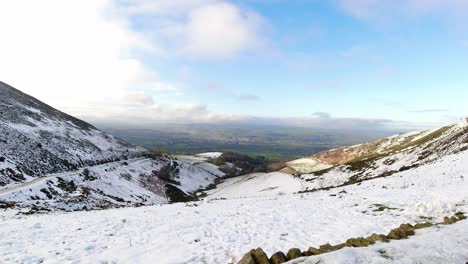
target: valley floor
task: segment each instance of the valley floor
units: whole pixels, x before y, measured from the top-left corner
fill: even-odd
[[[468,212],[468,182],[464,173],[468,171],[465,156],[455,158],[448,156],[440,162],[390,176],[340,188],[303,194],[267,194],[259,197],[223,199],[209,197],[201,202],[96,211],[24,216],[10,210],[0,212],[0,263],[107,263],[235,263],[252,248],[262,247],[269,256],[277,251],[286,251],[290,248],[297,247],[304,250],[311,246],[317,247],[325,243],[336,244],[341,243],[352,237],[367,236],[373,233],[386,233],[403,223],[432,222],[441,222],[444,216],[450,216],[457,212]],[[344,249],[340,251],[320,256],[320,263],[387,263],[392,261],[399,263],[465,263],[468,259],[467,243],[468,239],[468,225],[466,220],[450,226],[433,227],[416,232],[416,236],[404,241],[393,241],[387,244],[377,244],[368,248]],[[316,257],[293,262],[317,263]]]

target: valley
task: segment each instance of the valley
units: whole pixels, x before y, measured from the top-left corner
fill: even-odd
[[[148,263],[157,259],[158,263],[243,263],[251,264],[276,263],[271,256],[296,251],[279,263],[333,263],[350,261],[354,263],[434,263],[457,263],[468,259],[467,224],[464,214],[468,213],[468,119],[437,129],[395,135],[356,145],[344,146],[279,161],[221,150],[191,154],[173,154],[162,151],[153,151],[131,144],[104,132],[85,122],[65,114],[5,84],[0,83],[0,131],[0,242],[0,263]],[[409,236],[398,237],[390,232],[405,223],[423,225],[425,229],[411,230]],[[352,238],[363,239],[380,233],[385,239],[357,247],[345,242]],[[260,248],[265,254],[263,261],[255,260],[250,250]]]

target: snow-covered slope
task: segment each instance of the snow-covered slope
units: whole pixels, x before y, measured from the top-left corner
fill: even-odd
[[[59,111],[23,93],[4,83],[0,82],[0,187],[15,182],[27,181],[29,177],[37,177],[52,173],[58,173],[73,170],[82,167],[139,156],[146,150],[131,145],[99,130],[87,123]]]
[[[287,173],[292,167],[285,168],[279,172],[254,174],[247,175],[237,178],[226,180],[208,193],[211,197],[220,198],[253,197],[257,196],[274,195],[280,193],[308,192],[354,184],[371,179],[385,177],[405,171],[413,172],[430,168],[432,164],[444,161],[448,158],[455,159],[460,159],[459,154],[466,153],[468,148],[468,121],[464,120],[460,123],[442,128],[424,132],[415,132],[387,138],[373,142],[321,153],[309,158],[304,158],[290,162],[289,166],[294,166],[294,174]],[[312,170],[317,170],[312,173],[299,173],[299,171]],[[329,163],[323,163],[324,157],[328,157]],[[447,173],[442,166],[439,173]],[[332,156],[336,164],[331,163]]]
[[[412,132],[405,134],[397,135],[363,144],[318,153],[310,157],[300,159],[289,162],[283,172],[295,174],[303,174],[316,172],[331,168],[336,166],[348,164],[353,165],[360,165],[368,161],[372,162],[380,159],[387,158],[386,164],[398,162],[404,156],[407,160],[404,162],[406,166],[414,166],[431,161],[441,156],[466,150],[468,145],[468,122],[466,119],[457,124],[433,130],[420,132]]]
[[[104,208],[116,206],[157,204],[171,201],[188,199],[198,189],[205,188],[224,175],[216,166],[206,161],[222,153],[203,153],[198,156],[174,157],[163,155],[156,155],[143,148],[131,145],[99,130],[87,123],[59,111],[0,81],[0,201],[13,202],[22,207],[31,207],[71,209],[83,209]]]
[[[30,181],[10,185],[0,191],[0,201],[14,202],[20,207],[36,207],[50,209],[54,208],[69,210],[96,209],[114,207],[158,204],[173,201],[184,201],[193,199],[193,193],[212,184],[224,175],[217,166],[207,162],[207,159],[194,156],[153,156],[147,155],[141,157],[82,168],[77,170],[45,175]],[[197,163],[192,162],[197,159]]]
[[[302,181],[296,178],[291,175],[278,172],[271,173],[254,173],[229,179],[224,180],[222,184],[218,185],[216,189],[211,190],[207,192],[210,198],[226,198],[228,199],[246,197],[256,197],[276,195],[280,195],[302,191],[304,189]]]
[[[262,247],[269,256],[278,251],[285,251],[296,246],[302,250],[328,243],[335,244],[341,243],[351,237],[368,236],[374,233],[386,233],[403,223],[441,222],[444,216],[450,216],[458,212],[468,212],[468,162],[468,151],[442,157],[436,162],[389,176],[333,189],[300,194],[268,195],[260,197],[231,199],[208,199],[201,202],[172,204],[156,206],[67,213],[58,212],[42,215],[17,215],[15,210],[0,211],[0,263],[144,263],[236,263],[252,248]],[[320,256],[329,263],[348,263],[346,257],[359,263],[368,263],[369,256],[374,256],[377,263],[388,263],[384,256],[375,256],[382,248],[397,263],[440,263],[441,257],[448,263],[457,263],[461,259],[468,259],[468,253],[464,248],[468,237],[465,220],[448,227],[432,227],[416,232],[416,236],[404,241],[379,244],[369,248],[347,249]],[[432,257],[418,260],[422,253]],[[397,252],[400,248],[408,246],[405,251]],[[438,238],[438,241],[425,241]]]

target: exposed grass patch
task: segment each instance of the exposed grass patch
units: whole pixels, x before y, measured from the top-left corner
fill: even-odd
[[[389,207],[383,204],[372,204],[371,206],[375,207],[376,208],[372,211],[375,212],[379,212],[387,210],[398,210],[398,208],[395,208]]]

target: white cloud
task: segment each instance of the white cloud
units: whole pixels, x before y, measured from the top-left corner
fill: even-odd
[[[153,96],[145,93],[140,92],[138,93],[128,93],[124,95],[122,99],[124,103],[128,103],[130,105],[153,105],[154,103]]]
[[[108,109],[120,113],[128,112],[129,104],[122,103],[123,94],[129,94],[126,99],[151,107],[154,112],[158,103],[170,104],[169,99],[183,94],[178,85],[161,80],[153,65],[146,65],[143,61],[177,56],[214,57],[229,57],[259,46],[262,40],[259,33],[262,27],[263,19],[255,12],[241,8],[224,0],[131,0],[89,0],[85,1],[55,0],[32,1],[28,0],[0,0],[0,66],[1,80],[59,109],[78,116],[103,116],[108,114]],[[174,111],[184,109],[174,108],[174,110],[162,111],[156,113],[177,116]],[[199,112],[186,110],[194,115]],[[142,116],[148,116],[142,111]]]
[[[166,47],[166,51],[170,49],[174,53],[184,56],[211,58],[223,58],[237,55],[242,52],[255,49],[262,46],[266,41],[262,33],[266,23],[264,18],[252,10],[245,9],[224,0],[181,0],[177,1],[167,0],[152,1],[148,0],[140,0],[138,1],[127,1],[126,6],[129,13],[135,16],[144,17],[146,30],[151,33]]]
[[[111,94],[131,88],[142,89],[159,82],[157,74],[143,64],[135,54],[140,53],[152,54],[158,52],[158,47],[143,35],[131,29],[130,22],[125,16],[118,15],[114,3],[106,0],[88,1],[75,1],[53,0],[36,1],[14,0],[14,1],[0,1],[0,34],[3,38],[0,42],[0,69],[2,80],[17,88],[59,108],[77,114],[86,111],[86,106],[91,105],[93,100],[106,98]]]
[[[190,12],[188,23],[184,27],[184,37],[186,43],[182,52],[195,56],[212,57],[227,57],[244,50],[248,50],[259,46],[261,42],[259,34],[263,21],[261,17],[255,13],[250,11],[244,11],[231,4],[221,2],[196,8]]]

